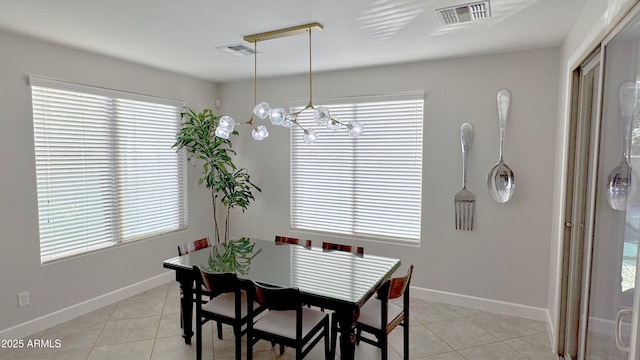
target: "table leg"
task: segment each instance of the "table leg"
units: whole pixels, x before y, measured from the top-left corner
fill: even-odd
[[[183,329],[183,333],[182,337],[184,338],[186,344],[191,344],[191,339],[194,333],[192,328],[193,308],[193,279],[191,275],[184,272],[179,271],[176,275],[177,280],[180,284],[181,290],[181,314],[182,318],[181,321]]]
[[[356,338],[355,333],[357,322],[359,315],[359,307],[352,308],[336,309],[336,313],[341,331],[339,342],[340,342],[340,360],[353,360],[355,356],[355,352]]]

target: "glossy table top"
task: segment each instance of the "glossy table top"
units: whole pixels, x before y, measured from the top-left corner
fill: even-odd
[[[299,245],[277,244],[273,241],[251,239],[255,242],[254,252],[260,251],[252,261],[247,274],[237,274],[241,278],[283,287],[297,287],[302,292],[310,295],[328,298],[342,302],[361,305],[369,298],[374,290],[400,266],[400,259],[365,254],[361,256],[346,252],[324,250],[316,247],[308,248]],[[210,247],[181,256],[178,256],[164,261],[164,267],[176,270],[191,270],[195,264],[207,268],[209,257],[212,251]]]

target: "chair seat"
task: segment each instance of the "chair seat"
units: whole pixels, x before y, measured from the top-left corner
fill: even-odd
[[[360,315],[357,322],[374,328],[381,328],[381,306],[382,302],[380,300],[373,298],[368,301],[361,307],[360,311]],[[389,322],[399,316],[403,311],[402,307],[399,306],[390,302],[388,304],[388,312],[387,318]]]
[[[235,318],[235,293],[227,293],[218,296],[213,299],[202,305],[202,310],[211,313],[231,318]],[[246,297],[246,293],[242,291],[241,302],[241,317],[244,318],[247,314]],[[254,301],[253,309],[257,309],[260,305]]]
[[[254,330],[261,331],[291,339],[296,339],[296,310],[289,310],[287,311],[270,311],[258,320],[253,326]],[[306,337],[313,328],[325,318],[329,315],[323,312],[305,307],[306,308],[302,308],[302,338]]]

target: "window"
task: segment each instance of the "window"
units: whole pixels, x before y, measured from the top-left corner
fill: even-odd
[[[186,221],[184,175],[184,154],[171,148],[180,124],[181,102],[31,77],[34,133],[40,237],[41,261],[46,262],[185,227]]]
[[[303,142],[302,129],[293,129],[291,136],[291,229],[374,238],[414,244],[419,243],[421,218],[422,137],[424,94],[419,92],[394,95],[338,99],[323,101],[315,101],[315,105],[327,106],[333,116],[346,123],[354,119],[364,125],[364,135],[355,139],[347,136],[344,129],[340,131],[319,130],[317,142],[310,145]],[[306,127],[315,127],[312,111],[305,111],[299,117],[299,122]],[[294,109],[301,109],[304,104],[295,104]]]

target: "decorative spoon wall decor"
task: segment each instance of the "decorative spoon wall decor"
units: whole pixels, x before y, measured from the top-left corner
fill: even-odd
[[[515,179],[514,174],[510,167],[503,161],[503,147],[506,124],[510,103],[511,93],[506,89],[501,89],[497,95],[497,102],[500,133],[499,152],[499,158],[498,163],[491,168],[487,180],[487,184],[490,195],[497,203],[504,203],[508,201],[513,194],[515,187]]]
[[[630,165],[631,132],[634,107],[637,97],[637,83],[634,81],[626,81],[621,84],[619,88],[619,101],[620,123],[623,140],[622,158],[620,164],[613,169],[608,177],[605,191],[606,197],[611,207],[615,210],[626,210],[628,192],[630,188],[632,175],[632,169]]]

